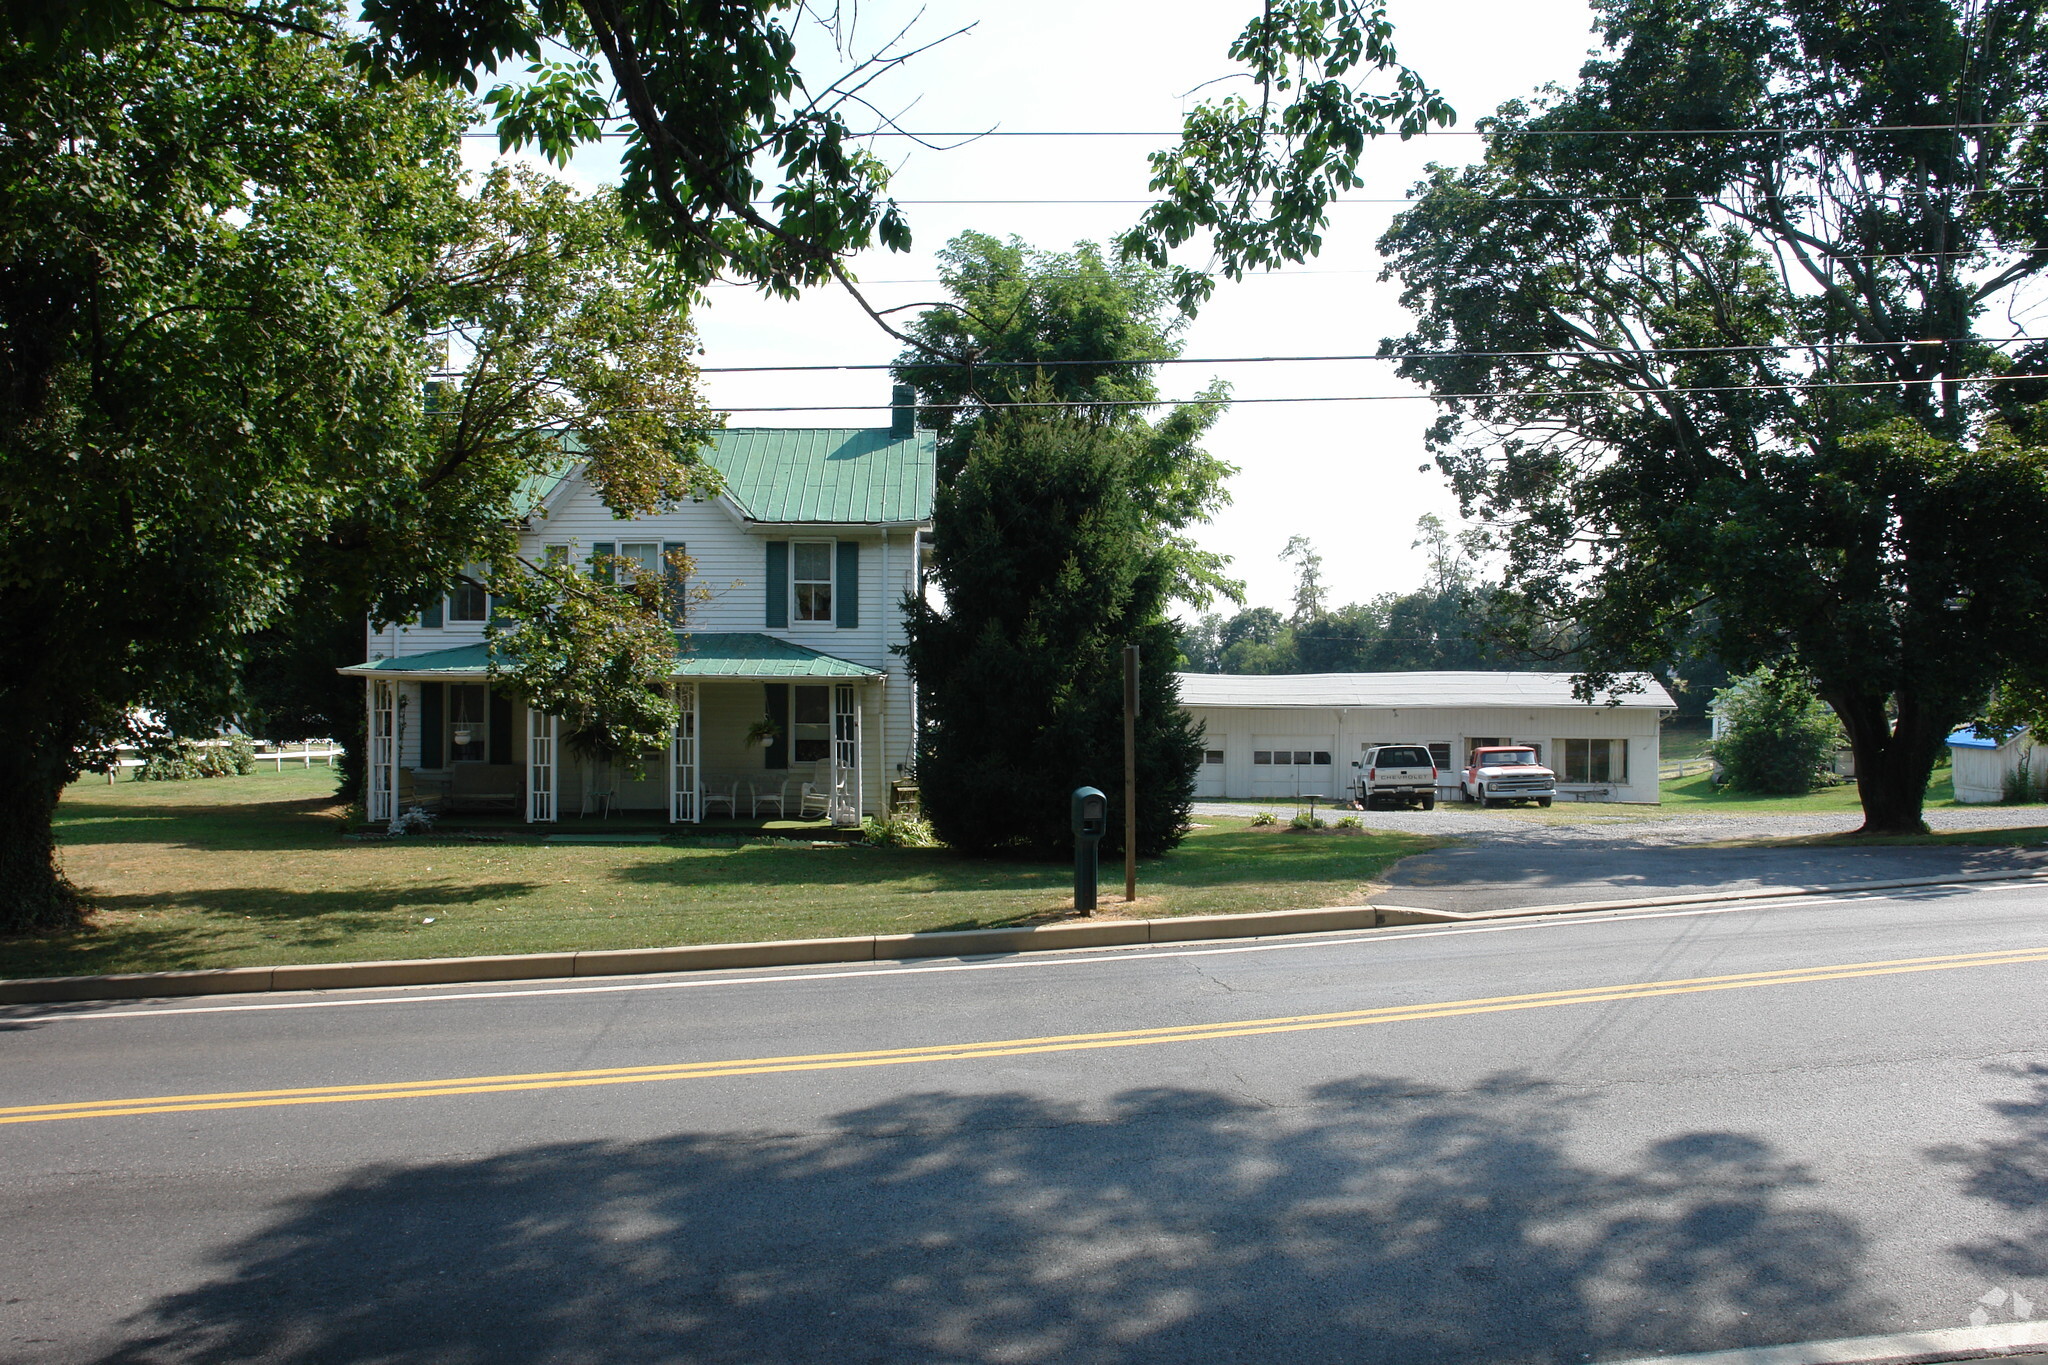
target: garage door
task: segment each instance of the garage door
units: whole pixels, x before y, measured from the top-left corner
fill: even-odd
[[[1202,764],[1197,775],[1195,795],[1199,798],[1217,798],[1226,795],[1225,778],[1225,763],[1227,740],[1217,736],[1208,736]]]
[[[1330,737],[1254,736],[1252,757],[1252,795],[1265,797],[1334,796],[1333,784],[1335,777],[1332,755],[1333,742]]]

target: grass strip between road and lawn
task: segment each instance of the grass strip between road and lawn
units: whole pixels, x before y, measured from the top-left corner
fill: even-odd
[[[0,978],[668,946],[1024,925],[1072,918],[1070,865],[964,858],[949,851],[753,842],[732,846],[543,844],[528,836],[481,843],[433,836],[371,841],[345,840],[331,772],[291,770],[181,782],[84,781],[68,789],[57,813],[60,863],[98,906],[86,931],[54,937],[0,940]],[[1140,863],[1140,902],[1122,906],[1120,866],[1104,865],[1101,905],[1106,913],[1151,916],[1234,913],[1360,903],[1374,879],[1393,862],[1446,841],[1419,834],[1253,828],[1243,819],[1198,816],[1198,828],[1168,857]]]

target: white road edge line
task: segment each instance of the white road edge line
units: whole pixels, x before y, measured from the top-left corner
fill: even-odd
[[[1802,1343],[1677,1356],[1661,1356],[1603,1363],[1607,1365],[1904,1365],[1908,1363],[1996,1358],[1996,1354],[2017,1348],[2048,1345],[2048,1322],[2031,1321]]]
[[[1381,930],[1346,932],[1344,936],[1295,937],[1201,949],[1166,949],[1133,945],[1071,950],[1073,955],[1037,954],[987,962],[954,962],[923,966],[876,967],[837,971],[646,981],[614,981],[604,985],[544,987],[336,999],[281,1001],[248,1004],[16,1014],[0,1014],[0,1024],[148,1018],[205,1014],[396,1005],[730,987],[751,987],[835,980],[973,971],[999,971],[1097,965],[1134,960],[1155,960],[1367,945],[1448,936],[1571,928],[1624,921],[1703,916],[1802,906],[1860,903],[1880,894],[1763,899],[1688,909],[1621,911],[1604,914],[1581,912],[1569,918],[1547,918],[1391,933]],[[442,989],[428,984],[414,989],[423,992]],[[2007,889],[1994,883],[1987,890]]]

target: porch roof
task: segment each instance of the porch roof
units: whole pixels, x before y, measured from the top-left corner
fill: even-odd
[[[692,633],[677,633],[677,659],[671,675],[678,678],[733,681],[814,678],[837,679],[871,679],[882,676],[882,670],[854,663],[795,643],[759,633]],[[482,678],[488,673],[489,645],[482,642],[391,658],[374,659],[338,670],[344,674],[358,676],[378,675],[429,678]]]

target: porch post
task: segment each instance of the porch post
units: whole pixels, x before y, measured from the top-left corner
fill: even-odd
[[[367,736],[369,741],[368,768],[365,778],[366,816],[371,823],[389,823],[394,817],[396,788],[393,725],[392,684],[387,680],[373,676],[366,679]]]
[[[528,707],[527,777],[527,821],[531,823],[553,822],[557,819],[558,725],[556,716]]]
[[[698,688],[693,682],[674,685],[672,695],[678,708],[678,716],[671,738],[668,769],[670,819],[671,823],[695,823],[700,817],[700,784],[697,751],[699,729]]]
[[[861,711],[859,694],[855,684],[841,683],[833,686],[832,791],[829,814],[834,826],[859,825],[861,818]]]

